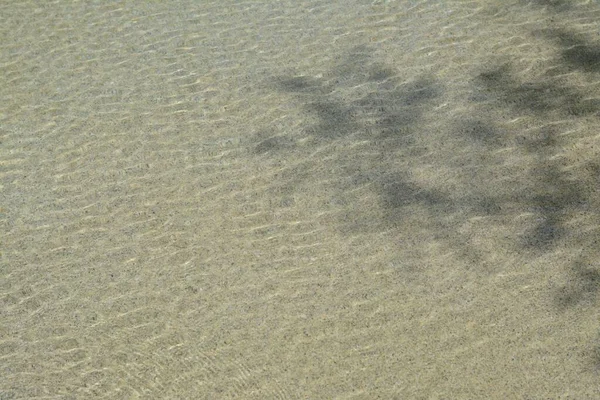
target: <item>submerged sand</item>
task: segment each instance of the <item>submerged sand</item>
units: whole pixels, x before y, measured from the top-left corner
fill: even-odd
[[[418,399],[599,398],[600,337],[597,313],[600,275],[600,157],[600,42],[597,35],[600,6],[591,1],[291,1],[39,2],[31,0],[0,5],[0,311],[0,398],[289,399]]]

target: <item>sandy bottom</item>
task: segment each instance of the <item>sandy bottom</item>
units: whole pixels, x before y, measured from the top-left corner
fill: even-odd
[[[600,42],[597,35],[600,7],[589,1],[277,1],[55,2],[44,4],[32,0],[0,5],[0,319],[0,399],[133,399],[420,399],[599,398],[600,340],[597,305],[600,285]]]

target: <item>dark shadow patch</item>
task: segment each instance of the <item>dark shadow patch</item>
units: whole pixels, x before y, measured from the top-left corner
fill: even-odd
[[[374,127],[376,128],[370,137],[379,140],[395,140],[397,144],[395,147],[402,146],[408,146],[414,143],[410,128],[416,121],[417,116],[409,110],[398,110],[396,111],[382,116],[377,121]]]
[[[560,309],[564,309],[584,304],[592,304],[596,301],[600,287],[600,270],[594,267],[590,264],[580,260],[575,262],[569,274],[570,276],[569,283],[558,291],[556,298]]]
[[[556,149],[560,144],[557,136],[559,132],[553,127],[543,127],[543,128],[533,132],[529,132],[529,136],[520,136],[516,142],[529,152],[535,155],[540,155],[545,154],[552,155]]]
[[[375,64],[368,74],[368,80],[371,81],[379,82],[391,79],[396,75],[396,71],[383,65]]]
[[[517,137],[516,144],[521,146],[531,153],[537,160],[538,166],[534,170],[534,181],[521,189],[521,193],[514,198],[527,210],[536,214],[538,222],[521,237],[521,245],[526,249],[548,251],[566,235],[565,220],[569,213],[582,208],[585,202],[586,192],[579,182],[565,178],[555,162],[550,161],[560,149],[560,133],[556,127],[546,126],[534,131]],[[552,81],[521,83],[514,77],[508,63],[480,74],[476,79],[476,97],[480,101],[487,101],[496,108],[511,108],[516,115],[532,112],[541,118],[547,118],[553,112],[558,112],[564,115],[577,116],[597,113],[596,101],[584,100],[584,94],[577,89]],[[479,122],[471,122],[464,127],[464,133],[490,146],[498,144],[498,136],[493,134],[493,127],[485,127]]]
[[[363,123],[362,138],[378,141],[385,140],[387,145],[393,144],[404,147],[413,144],[412,135],[412,130],[426,111],[430,102],[441,94],[439,87],[429,80],[423,78],[417,81],[389,89],[382,88],[354,102],[354,106]]]
[[[564,231],[561,227],[561,220],[557,217],[541,217],[542,221],[535,227],[526,234],[522,243],[525,247],[546,250],[556,241],[564,235]]]
[[[293,147],[293,143],[287,137],[283,136],[274,136],[265,139],[259,142],[254,148],[254,153],[259,154],[263,154],[273,152],[281,151],[285,149],[289,149]]]
[[[366,45],[359,45],[354,48],[334,66],[331,72],[327,77],[334,86],[346,86],[345,83],[357,82],[368,82],[370,77],[379,74],[376,72],[384,69],[380,64],[373,60],[372,52]]]
[[[595,43],[591,43],[582,36],[575,33],[562,29],[548,29],[541,32],[544,35],[557,43],[561,48],[561,61],[570,66],[588,73],[596,73],[600,72],[600,45]]]
[[[494,101],[498,106],[511,108],[518,114],[533,112],[537,114],[544,114],[554,111],[560,111],[567,115],[585,115],[597,112],[600,101],[592,101],[584,99],[583,95],[573,88],[549,81],[543,82],[519,82],[512,76],[509,65],[504,65],[495,69],[482,73],[477,77],[476,82],[478,89],[473,98],[480,100]]]
[[[466,120],[457,122],[455,130],[461,135],[465,136],[469,139],[471,139],[478,143],[488,146],[496,147],[502,145],[502,136],[497,128],[492,123],[477,119],[468,119]]]
[[[403,105],[411,107],[419,106],[439,96],[440,92],[430,79],[421,78],[409,84],[402,90],[400,99],[403,101]]]
[[[294,76],[290,77],[279,77],[275,79],[275,84],[278,89],[287,92],[300,94],[305,93],[312,95],[327,95],[331,90],[327,87],[323,87],[320,81],[314,78],[303,76]]]
[[[596,373],[600,372],[600,346],[591,349],[590,356],[591,365],[591,369]],[[587,355],[586,353],[584,356]]]
[[[481,214],[489,216],[499,215],[502,211],[502,207],[498,200],[490,197],[486,197],[478,201],[474,202],[475,206],[474,206],[473,210],[475,214]]]
[[[563,51],[563,57],[568,63],[582,69],[587,72],[600,72],[600,46],[577,45]]]
[[[414,144],[414,128],[442,91],[435,80],[425,77],[402,83],[397,76],[396,70],[373,61],[370,50],[365,46],[358,46],[339,62],[332,72],[322,77],[292,76],[281,76],[274,79],[274,87],[280,91],[293,94],[306,113],[315,123],[304,126],[296,135],[295,141],[301,140],[310,146],[318,145],[322,142],[341,140],[371,141],[384,152],[391,152],[399,148],[406,148]],[[276,151],[276,146],[264,142],[259,148]]]
[[[538,184],[533,188],[528,190],[524,200],[528,206],[528,210],[534,212],[539,218],[539,223],[522,237],[522,243],[524,247],[540,250],[547,250],[566,234],[566,230],[562,227],[569,211],[574,211],[581,208],[585,203],[584,189],[580,187],[577,183],[565,180],[555,166],[547,166],[540,170]]]
[[[354,112],[351,108],[346,106],[339,102],[331,100],[327,101],[316,101],[305,105],[305,109],[319,119],[319,123],[307,130],[315,136],[326,139],[334,139],[349,135],[355,132],[358,128],[355,123]]]
[[[412,205],[421,205],[432,210],[449,210],[451,207],[451,202],[444,196],[436,191],[428,190],[422,188],[410,182],[408,182],[400,178],[388,179],[382,183],[382,195],[384,208],[394,210]]]

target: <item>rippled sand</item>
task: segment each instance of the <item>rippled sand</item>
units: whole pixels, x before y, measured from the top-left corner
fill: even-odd
[[[420,399],[599,398],[600,338],[598,315],[600,280],[600,70],[599,5],[592,1],[543,0],[479,1],[221,1],[41,2],[30,0],[0,4],[0,399],[135,399]]]

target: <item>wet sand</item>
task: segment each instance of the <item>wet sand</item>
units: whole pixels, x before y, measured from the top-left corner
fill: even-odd
[[[1,6],[0,45],[0,398],[289,399],[418,399],[599,398],[600,339],[597,315],[600,261],[600,153],[600,41],[597,35],[600,6],[588,1],[267,1],[225,2],[10,2]]]

